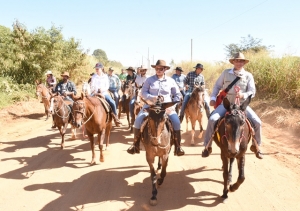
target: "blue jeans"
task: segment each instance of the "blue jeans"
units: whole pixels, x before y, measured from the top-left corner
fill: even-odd
[[[115,102],[111,97],[109,94],[105,94],[104,96],[106,101],[108,102],[111,107],[114,114],[117,115]]]
[[[134,127],[138,129],[142,128],[141,127],[141,125],[145,117],[149,115],[149,113],[144,111],[144,109],[141,109],[141,110],[137,116],[134,123]],[[180,130],[180,121],[178,117],[178,116],[175,111],[168,114],[168,116],[172,123],[172,125],[175,131]]]
[[[134,115],[134,105],[136,98],[136,96],[135,96],[130,100],[129,105],[130,115],[132,119]]]
[[[120,96],[119,98],[118,90],[114,89],[109,89],[109,91],[113,93],[115,101],[116,108],[118,108],[119,102]]]
[[[223,104],[221,104],[213,111],[208,121],[207,127],[204,140],[204,145],[205,147],[208,143],[210,139],[213,134],[216,121],[222,117],[225,116],[226,111],[228,111],[224,108]],[[254,134],[254,136],[259,146],[261,145],[261,121],[260,119],[252,109],[248,106],[246,109],[246,114],[248,119],[249,118],[251,120],[254,125],[255,136]]]

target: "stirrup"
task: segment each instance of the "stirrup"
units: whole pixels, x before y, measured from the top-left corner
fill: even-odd
[[[131,146],[127,149],[127,152],[130,154],[135,154],[135,153],[139,154],[140,152],[140,150],[134,145],[133,145]]]
[[[177,147],[175,152],[174,155],[181,156],[183,156],[185,153],[183,149],[179,146],[180,147]]]
[[[212,147],[208,147],[208,149],[205,148],[202,152],[202,157],[204,157],[204,158],[209,156],[212,152]]]

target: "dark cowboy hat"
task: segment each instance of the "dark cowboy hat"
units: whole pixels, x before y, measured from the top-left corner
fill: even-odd
[[[133,67],[129,67],[125,70],[127,70],[135,72],[135,69]]]
[[[167,70],[171,68],[165,64],[167,63],[163,60],[157,60],[156,64],[155,65],[151,65],[151,67],[155,68],[157,66],[161,66],[165,68]]]
[[[110,66],[109,71],[113,71],[115,70],[111,67]]]
[[[68,72],[63,72],[65,73],[61,74],[62,78],[64,76],[70,77]]]
[[[176,67],[175,70],[177,70],[181,72],[183,72],[182,68],[180,67]]]
[[[204,70],[204,68],[202,64],[199,63],[194,67],[195,69],[200,68]]]
[[[239,52],[237,53],[232,57],[234,58],[229,59],[229,61],[232,65],[234,63],[232,62],[236,59],[240,60],[244,60],[245,62],[245,64],[249,62],[249,60],[247,59],[245,59],[245,57],[243,53]]]

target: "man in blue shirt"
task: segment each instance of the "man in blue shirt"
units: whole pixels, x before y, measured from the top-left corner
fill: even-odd
[[[109,90],[112,94],[113,93],[115,101],[116,107],[118,110],[119,100],[119,95],[118,93],[120,89],[121,85],[121,83],[119,77],[117,75],[113,74],[114,69],[111,67],[110,67],[108,72],[109,84]]]
[[[184,83],[186,76],[183,74],[182,73],[183,71],[181,67],[176,67],[175,71],[176,71],[175,75],[174,73],[172,77],[175,81],[176,82],[183,97],[184,99],[185,95],[185,90]]]

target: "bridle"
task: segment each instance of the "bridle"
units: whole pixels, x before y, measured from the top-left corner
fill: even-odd
[[[82,115],[82,119],[83,121],[86,117],[88,119],[83,122],[81,121],[82,124],[85,124],[91,119],[95,112],[96,108],[96,106],[94,106],[94,110],[92,114],[88,117],[87,117],[85,113],[86,109],[85,108],[85,103],[83,102],[79,102],[77,101],[73,103],[76,105],[78,105],[79,108],[82,108],[80,110],[76,109],[77,110],[73,109],[74,114],[76,113],[80,113]],[[74,116],[75,118],[75,115]]]
[[[48,99],[50,95],[49,90],[42,84],[38,84],[40,85],[37,85],[38,90],[37,88],[36,92],[40,94],[37,95],[39,95],[44,99]],[[47,91],[47,95],[45,96],[43,96],[43,89],[44,87]]]
[[[57,102],[55,103],[53,102],[54,105],[53,108],[54,113],[59,117],[63,119],[68,118],[71,112],[67,107],[67,110],[68,112],[66,116],[64,116],[65,112],[66,114],[65,109],[67,106],[64,102],[65,101],[61,98],[59,98],[59,101],[63,103],[62,104],[60,108],[59,107],[57,111],[56,108],[58,107]],[[57,113],[61,110],[63,109],[63,114],[62,116]]]

